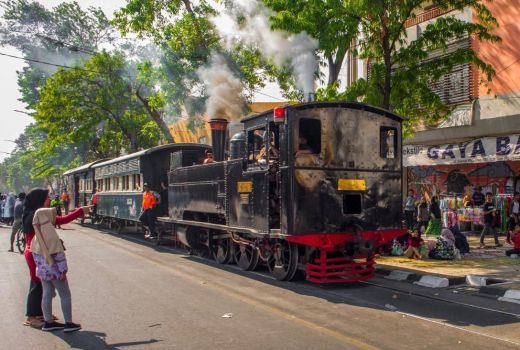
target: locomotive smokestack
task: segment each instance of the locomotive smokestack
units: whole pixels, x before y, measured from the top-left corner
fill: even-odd
[[[211,129],[214,160],[217,161],[223,161],[225,154],[225,149],[227,130],[228,121],[224,119],[212,118],[209,122]]]
[[[305,97],[305,102],[314,102],[315,100],[315,93],[311,92],[309,93],[307,93]]]

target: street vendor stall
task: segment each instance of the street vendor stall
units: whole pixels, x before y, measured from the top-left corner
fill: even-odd
[[[520,190],[520,135],[510,135],[506,136],[486,137],[470,141],[439,145],[408,145],[403,147],[403,163],[407,170],[408,189],[412,188],[418,193],[426,193],[439,196],[444,228],[457,224],[462,230],[480,230],[482,222],[482,210],[480,206],[470,203],[465,205],[463,198],[479,190],[483,194],[491,192],[499,214],[496,225],[500,231],[505,232],[507,228],[507,220],[509,216],[509,206],[514,192]]]

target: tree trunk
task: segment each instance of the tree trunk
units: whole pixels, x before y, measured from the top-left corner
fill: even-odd
[[[168,127],[162,118],[160,114],[160,113],[155,110],[153,110],[149,104],[148,100],[142,96],[140,94],[138,90],[135,91],[136,96],[141,102],[144,105],[145,109],[153,121],[157,124],[169,143],[175,143],[174,139]]]
[[[341,47],[340,49],[339,47],[335,58],[332,57],[332,55],[328,55],[327,57],[329,68],[329,73],[328,84],[329,86],[335,83],[338,79],[343,63],[343,61],[347,51],[347,47]]]
[[[391,83],[391,70],[392,66],[391,57],[391,50],[389,38],[389,33],[385,21],[384,17],[381,18],[382,30],[381,32],[382,36],[382,40],[383,56],[385,68],[384,80],[383,85],[383,103],[382,108],[390,110],[390,105]]]

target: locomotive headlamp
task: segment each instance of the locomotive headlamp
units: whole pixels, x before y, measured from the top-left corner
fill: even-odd
[[[274,108],[273,113],[275,123],[276,122],[284,122],[285,120],[286,112],[285,108],[281,107],[276,107],[278,108]]]

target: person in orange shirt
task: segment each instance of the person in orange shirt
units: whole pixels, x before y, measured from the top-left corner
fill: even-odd
[[[65,216],[66,215],[69,213],[70,197],[67,191],[67,189],[64,189],[61,195],[61,200],[63,204],[65,212]]]
[[[159,194],[151,190],[149,184],[145,183],[143,185],[144,191],[142,201],[141,215],[140,215],[139,219],[144,225],[148,227],[149,233],[145,234],[145,238],[154,238],[155,232],[155,227],[156,215],[155,210],[156,206],[160,203],[160,198]]]

